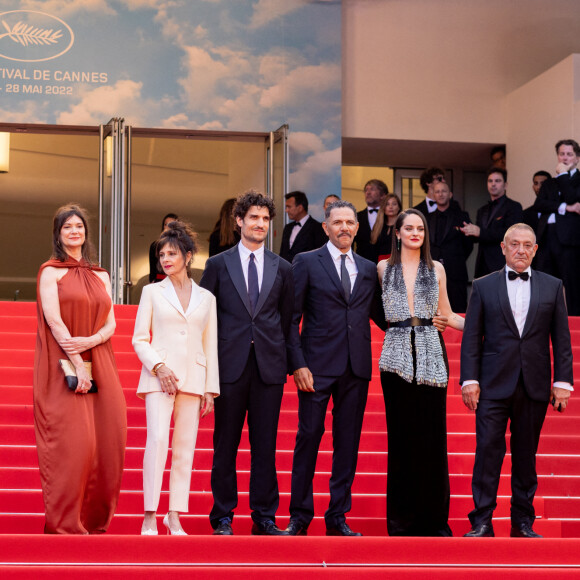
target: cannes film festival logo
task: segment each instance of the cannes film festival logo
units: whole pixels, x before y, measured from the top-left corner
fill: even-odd
[[[40,62],[54,59],[69,51],[74,42],[74,34],[70,26],[61,19],[55,16],[40,12],[27,10],[15,10],[0,14],[0,58],[22,62]]]

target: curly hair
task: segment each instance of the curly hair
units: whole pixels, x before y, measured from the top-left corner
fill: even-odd
[[[251,189],[237,197],[233,212],[234,218],[244,219],[251,206],[264,207],[268,208],[270,220],[274,218],[276,214],[274,201],[257,190]]]

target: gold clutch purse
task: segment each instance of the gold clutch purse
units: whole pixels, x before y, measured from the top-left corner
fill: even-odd
[[[66,382],[70,391],[75,391],[78,385],[78,379],[76,373],[76,369],[69,359],[59,359],[60,365],[64,372]],[[87,393],[94,393],[98,392],[97,386],[92,376],[92,362],[88,361],[84,361],[84,365],[89,375],[91,382],[91,387]]]

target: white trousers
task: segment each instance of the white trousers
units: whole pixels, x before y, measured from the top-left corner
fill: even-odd
[[[170,421],[173,413],[174,423],[172,443],[172,457],[169,488],[169,511],[188,512],[188,506],[193,459],[199,422],[201,400],[199,396],[181,393],[174,395],[168,395],[162,392],[151,392],[145,396],[147,428],[147,439],[143,464],[144,511],[157,511],[169,446]]]

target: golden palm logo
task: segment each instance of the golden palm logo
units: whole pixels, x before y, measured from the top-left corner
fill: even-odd
[[[58,17],[46,13],[29,10],[15,10],[0,14],[0,65],[2,59],[23,62],[37,62],[50,60],[58,57],[67,52],[72,46],[74,42],[74,33],[68,24]]]
[[[14,41],[25,46],[32,44],[38,45],[41,44],[48,45],[57,43],[61,39],[63,35],[61,30],[54,31],[51,29],[44,29],[38,28],[33,25],[27,25],[21,21],[16,23],[11,29],[4,19],[1,23],[7,32],[0,35],[0,39],[8,37]]]

